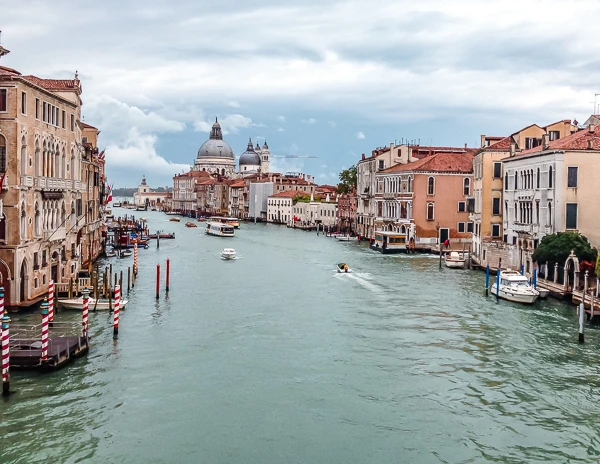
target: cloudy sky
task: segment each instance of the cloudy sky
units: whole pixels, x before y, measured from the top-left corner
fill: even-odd
[[[320,183],[335,183],[339,170],[356,162],[361,154],[402,139],[419,140],[424,145],[477,145],[480,134],[506,135],[533,122],[543,125],[562,119],[585,120],[593,110],[594,94],[600,92],[600,43],[598,36],[600,4],[597,0],[543,1],[520,0],[318,1],[191,1],[169,0],[40,1],[0,0],[2,44],[12,51],[0,64],[46,78],[71,78],[77,69],[83,84],[84,121],[101,129],[101,148],[106,148],[109,179],[117,186],[136,186],[144,173],[152,186],[172,185],[172,176],[191,165],[216,115],[236,155],[244,150],[249,137],[261,143],[266,139],[273,155],[318,156],[314,159],[275,158],[272,163],[279,171],[301,171],[315,175]]]

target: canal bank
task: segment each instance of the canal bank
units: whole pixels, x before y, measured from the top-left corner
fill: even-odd
[[[273,225],[243,223],[232,240],[205,236],[202,227],[188,229],[160,213],[146,212],[151,231],[176,231],[176,237],[140,253],[140,274],[122,316],[118,341],[114,341],[110,314],[90,313],[91,348],[89,354],[62,371],[45,375],[13,374],[14,395],[0,401],[0,429],[2,462],[197,462],[325,462],[330,463],[471,462],[596,462],[598,418],[595,411],[600,395],[596,387],[599,331],[587,328],[585,346],[577,345],[577,320],[571,306],[548,299],[528,308],[483,297],[484,273],[438,268],[438,258],[425,255],[385,255],[369,250],[366,243],[342,242]],[[156,301],[154,279],[156,264],[164,262],[171,258],[171,289]],[[221,248],[233,246],[241,259],[225,262],[218,257]],[[355,273],[343,276],[335,271],[335,262],[348,262]],[[79,320],[81,314],[61,312],[59,318]]]

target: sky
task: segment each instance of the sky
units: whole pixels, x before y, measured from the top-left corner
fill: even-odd
[[[84,121],[101,129],[99,147],[106,150],[108,181],[116,187],[137,186],[144,174],[152,187],[172,185],[172,176],[191,167],[215,117],[219,118],[225,138],[237,156],[245,150],[249,138],[262,145],[266,139],[273,156],[271,170],[312,174],[319,183],[337,184],[338,173],[378,147],[409,140],[426,145],[479,146],[480,134],[506,136],[534,122],[542,126],[561,119],[586,121],[600,97],[600,56],[599,25],[600,4],[597,0],[547,1],[478,0],[260,1],[149,0],[45,1],[0,0],[1,44],[12,52],[0,60],[0,65],[45,78],[72,78],[77,70],[81,79]],[[289,155],[318,157],[289,159]]]

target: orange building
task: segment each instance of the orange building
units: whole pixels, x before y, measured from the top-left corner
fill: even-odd
[[[428,247],[448,238],[452,241],[469,242],[473,228],[473,223],[468,221],[467,200],[472,194],[473,174],[472,162],[473,158],[472,152],[462,153],[445,153],[441,152],[417,161],[393,166],[377,174],[377,191],[383,194],[377,198],[376,229],[395,231],[394,225],[389,226],[390,221],[406,228],[408,222],[414,225],[416,247]]]

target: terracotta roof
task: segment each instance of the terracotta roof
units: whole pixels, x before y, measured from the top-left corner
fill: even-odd
[[[239,179],[234,181],[230,184],[230,187],[235,188],[243,187],[245,185],[245,181],[243,179]]]
[[[11,68],[0,66],[0,76],[4,75],[9,76],[21,76],[21,74],[17,71]]]
[[[307,195],[307,192],[305,192],[297,190],[290,190],[281,192],[278,193],[270,196],[270,198],[292,198],[298,196],[303,196]]]
[[[544,149],[542,145],[540,145],[531,149],[522,151],[516,154],[516,157],[543,152],[552,151],[577,150],[590,150],[589,145],[590,141],[592,144],[592,150],[600,150],[600,128],[596,125],[592,131],[588,128],[580,130],[568,136],[549,142],[548,148]],[[514,158],[510,158],[505,161],[509,161]]]
[[[209,173],[205,171],[189,171],[189,172],[181,174],[175,175],[174,178],[193,177],[210,177],[210,173]]]
[[[95,127],[90,125],[83,122],[81,122],[81,124],[83,128],[87,128],[97,130],[99,130]]]
[[[389,168],[381,172],[387,173],[390,172],[414,171],[437,172],[448,172],[471,173],[473,169],[472,165],[473,159],[473,153],[467,153],[463,154],[457,153],[438,153],[422,159],[418,161],[406,164],[400,164]]]
[[[61,79],[44,79],[31,75],[23,76],[23,79],[33,84],[43,88],[47,90],[56,91],[80,91],[81,89],[80,81],[71,79],[67,80]]]
[[[561,123],[566,123],[571,124],[571,120],[566,119],[564,120],[560,120],[553,123],[551,123],[545,126],[543,126],[544,129],[550,126]]]
[[[496,142],[488,146],[483,148],[482,150],[486,151],[493,150],[508,151],[510,150],[510,146],[512,142],[512,136],[507,136]]]

